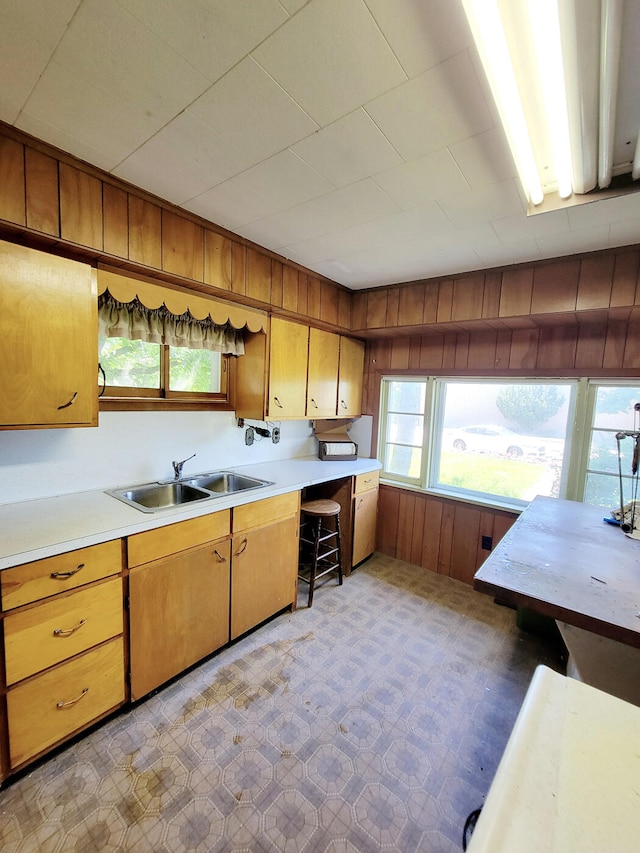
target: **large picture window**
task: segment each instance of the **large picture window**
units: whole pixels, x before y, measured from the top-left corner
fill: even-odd
[[[633,439],[619,434],[634,429],[639,415],[633,408],[640,399],[639,384],[591,380],[442,378],[436,377],[384,377],[382,381],[378,454],[383,466],[382,478],[427,491],[507,508],[522,508],[537,495],[575,499],[612,508],[620,505],[620,484],[622,480],[625,501],[631,499]]]

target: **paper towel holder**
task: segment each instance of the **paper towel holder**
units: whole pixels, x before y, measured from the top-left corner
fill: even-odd
[[[318,456],[321,461],[350,461],[358,458],[358,445],[349,436],[346,428],[352,424],[352,419],[341,419],[339,420],[317,420],[313,422],[314,431],[319,442]]]

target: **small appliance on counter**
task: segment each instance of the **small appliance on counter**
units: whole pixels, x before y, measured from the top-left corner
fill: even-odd
[[[314,431],[319,443],[319,459],[325,461],[343,461],[354,460],[358,458],[358,446],[349,436],[347,430],[352,422],[350,418],[340,420],[317,420],[313,422]]]

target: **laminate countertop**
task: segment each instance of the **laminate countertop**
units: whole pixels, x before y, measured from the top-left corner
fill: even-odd
[[[274,483],[252,491],[213,498],[151,513],[144,513],[99,489],[21,502],[0,504],[0,570],[24,563],[96,544],[275,496],[325,482],[378,470],[381,466],[379,460],[366,458],[349,461],[321,461],[314,457],[281,460],[225,469]],[[125,483],[120,487],[125,488],[135,484]]]

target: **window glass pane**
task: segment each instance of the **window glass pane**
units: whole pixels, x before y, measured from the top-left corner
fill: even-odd
[[[219,393],[221,389],[221,365],[222,357],[220,353],[216,353],[206,350],[197,350],[184,347],[174,347],[169,347],[170,355],[170,375],[169,386],[171,391],[210,393]]]
[[[592,430],[590,435],[584,498],[585,503],[612,508],[620,507],[620,491],[619,472],[622,471],[623,487],[623,503],[633,498],[632,490],[631,469],[634,446],[633,437],[622,438],[618,444],[615,433],[633,430],[637,420],[633,405],[640,401],[640,389],[636,386],[628,386],[600,385],[595,388],[595,399]],[[620,461],[618,457],[618,448],[620,452]]]
[[[383,461],[384,471],[390,475],[406,479],[420,480],[422,467],[425,420],[424,415],[427,383],[422,381],[384,380],[386,387],[387,413],[384,417],[384,438]]]
[[[490,383],[447,381],[438,383],[441,418],[440,453],[435,465],[433,485],[527,502],[537,495],[560,496],[565,452],[565,441],[571,404],[572,384]]]
[[[397,412],[423,414],[424,412],[426,391],[426,383],[422,382],[413,382],[389,381],[388,386],[388,411]]]
[[[125,338],[101,336],[99,342],[99,361],[106,374],[106,384],[111,386],[156,389],[160,389],[160,345],[136,340],[129,340]]]

